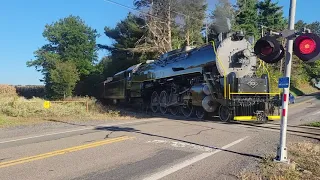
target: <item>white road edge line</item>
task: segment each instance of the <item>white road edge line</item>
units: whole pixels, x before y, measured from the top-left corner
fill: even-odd
[[[180,163],[170,167],[162,171],[156,173],[146,178],[143,179],[145,180],[157,180],[162,178],[173,173],[182,169],[203,159],[207,158],[217,153],[223,151],[220,149],[226,149],[239,143],[244,140],[248,138],[250,136],[245,136],[247,137],[242,138],[224,146],[222,148],[210,153],[209,152],[203,153],[194,157],[184,161]]]
[[[85,128],[79,129],[70,130],[61,132],[51,133],[39,135],[33,136],[22,138],[10,140],[4,141],[0,141],[0,144],[8,143],[13,142],[25,140],[37,138],[42,137],[56,135],[60,134],[64,134],[74,132],[88,130],[92,130],[97,127],[101,126],[105,127],[118,125],[131,124],[143,122],[155,121],[159,121],[164,119],[154,120],[156,119],[146,119],[148,120],[133,121],[129,122],[117,123],[101,125],[93,126]]]
[[[320,114],[320,111],[313,113],[312,116],[319,114]]]

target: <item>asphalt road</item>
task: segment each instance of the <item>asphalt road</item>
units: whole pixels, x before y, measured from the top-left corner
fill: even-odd
[[[163,179],[202,179],[235,179],[244,169],[255,169],[258,161],[266,154],[274,154],[279,140],[279,132],[265,130],[233,124],[225,124],[217,122],[204,122],[189,120],[181,120],[161,118],[131,120],[118,122],[112,121],[100,126],[78,123],[58,125],[54,127],[31,127],[23,129],[8,129],[0,132],[0,180],[27,179],[25,180],[46,179],[104,179],[108,180],[117,179],[148,179],[152,180]],[[290,106],[288,123],[294,125],[319,120],[320,110],[320,101],[312,98],[307,98]],[[288,134],[289,141],[297,141],[305,138]]]

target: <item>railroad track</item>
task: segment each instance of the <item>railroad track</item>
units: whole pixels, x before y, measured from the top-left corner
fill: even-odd
[[[287,133],[304,137],[312,138],[313,139],[320,140],[320,129],[319,127],[303,126],[296,126],[288,125],[287,128]],[[280,124],[272,123],[258,124],[242,122],[240,122],[236,124],[238,124],[242,126],[247,126],[254,127],[258,129],[264,129],[271,130],[279,132],[280,130]]]

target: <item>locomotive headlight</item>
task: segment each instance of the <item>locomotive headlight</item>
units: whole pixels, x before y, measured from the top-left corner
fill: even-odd
[[[208,95],[212,94],[210,92],[209,86],[208,85],[204,85],[202,90],[204,94]]]

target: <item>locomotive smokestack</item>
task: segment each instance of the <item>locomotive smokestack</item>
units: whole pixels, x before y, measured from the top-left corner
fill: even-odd
[[[231,23],[229,18],[220,16],[216,16],[215,21],[212,26],[213,31],[218,34],[222,33],[226,33],[230,32],[231,28]]]

